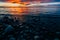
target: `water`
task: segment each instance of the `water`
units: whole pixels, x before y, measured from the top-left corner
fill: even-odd
[[[15,8],[0,8],[0,27],[1,33],[0,31],[1,35],[0,33],[0,39],[5,40],[16,40],[14,39],[21,40],[35,40],[33,39],[38,40],[60,40],[60,33],[56,33],[59,32],[60,32],[60,8],[56,7],[54,7],[48,6],[50,7],[46,6],[40,7],[42,6],[38,7],[32,7],[24,8],[24,10],[22,11],[18,11],[23,9],[21,8],[22,9],[18,8],[20,10],[18,10]],[[15,11],[15,9],[16,9],[16,10]],[[15,12],[16,12],[16,13],[15,14]]]
[[[59,9],[60,6],[52,5],[48,5],[50,6],[37,6],[33,7],[35,6],[29,7],[14,7],[16,8],[10,7],[12,8],[2,7],[0,9],[0,14],[11,14],[16,15],[14,14],[21,15],[31,15],[31,14],[35,15],[36,13],[36,15],[41,13],[44,14],[53,14],[57,12],[59,12],[56,14],[60,13],[59,10],[60,12],[60,7]]]

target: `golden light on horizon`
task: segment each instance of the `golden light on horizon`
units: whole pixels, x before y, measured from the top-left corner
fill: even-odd
[[[10,6],[10,7],[9,11],[13,14],[21,14],[27,10],[26,4],[29,2],[21,2],[21,0],[8,0],[7,2],[11,3],[15,3],[20,4],[21,7],[17,6],[18,7],[14,6]]]

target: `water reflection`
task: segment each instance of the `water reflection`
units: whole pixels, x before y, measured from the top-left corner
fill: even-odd
[[[16,14],[20,15],[21,14],[29,12],[26,10],[29,8],[25,7],[10,7],[12,8],[8,8],[11,14]]]
[[[59,9],[60,6],[34,6],[30,7],[6,7],[0,8],[0,14],[7,14],[20,15],[24,15],[33,14],[33,15],[42,13],[45,14],[52,14],[60,11],[60,7]],[[2,13],[2,11],[3,11],[3,12]]]

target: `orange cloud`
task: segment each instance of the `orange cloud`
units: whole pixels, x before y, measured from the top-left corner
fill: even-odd
[[[20,0],[9,0],[6,2],[16,3],[20,3]]]

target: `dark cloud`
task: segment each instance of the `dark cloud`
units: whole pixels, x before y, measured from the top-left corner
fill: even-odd
[[[56,2],[60,2],[60,0],[55,0]]]
[[[0,0],[1,1],[7,1],[5,0]]]

